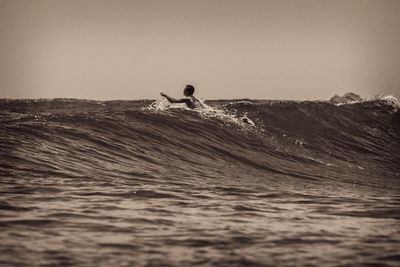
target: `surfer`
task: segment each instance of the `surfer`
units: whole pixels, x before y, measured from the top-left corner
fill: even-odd
[[[193,95],[195,90],[193,86],[191,85],[186,85],[186,86],[183,91],[185,98],[177,99],[172,98],[165,94],[161,91],[160,93],[162,97],[164,97],[171,103],[185,103],[188,107],[189,108],[193,109],[195,108],[204,107],[202,103],[196,98]]]

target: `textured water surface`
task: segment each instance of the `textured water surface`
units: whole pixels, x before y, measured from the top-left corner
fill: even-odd
[[[104,102],[58,99],[52,100],[0,100],[0,266],[254,266],[399,266],[400,260],[400,115],[395,103],[380,99],[338,106],[324,102],[264,101],[213,101],[206,110],[190,110],[157,106],[149,101],[112,101]]]

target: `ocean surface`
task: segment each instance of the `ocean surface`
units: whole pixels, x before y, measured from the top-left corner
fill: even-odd
[[[400,266],[400,102],[392,97],[382,97],[340,105],[319,101],[269,101],[235,100],[208,101],[205,109],[190,110],[177,106],[168,106],[164,101],[94,101],[67,99],[39,100],[0,100],[0,266],[325,266]]]

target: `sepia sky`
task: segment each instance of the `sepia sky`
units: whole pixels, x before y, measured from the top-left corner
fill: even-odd
[[[106,100],[111,99],[131,99],[158,98],[160,89],[174,96],[181,96],[184,85],[190,83],[196,87],[196,95],[209,99],[251,98],[256,99],[327,99],[334,95],[351,91],[362,95],[391,94],[400,98],[400,1],[396,0],[258,0],[144,0],[140,1],[66,0],[0,0],[0,98],[45,98],[62,97]]]

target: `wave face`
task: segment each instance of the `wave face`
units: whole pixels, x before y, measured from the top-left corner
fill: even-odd
[[[88,101],[68,99],[42,100],[0,100],[0,173],[1,177],[0,214],[1,237],[0,252],[2,262],[9,265],[30,265],[33,261],[40,265],[57,265],[66,264],[95,266],[124,265],[146,266],[173,265],[188,266],[195,265],[206,266],[293,265],[294,260],[301,265],[358,265],[377,264],[393,266],[400,261],[400,115],[398,100],[382,98],[340,105],[319,101],[209,101],[206,110],[191,110],[170,107],[149,101]]]

